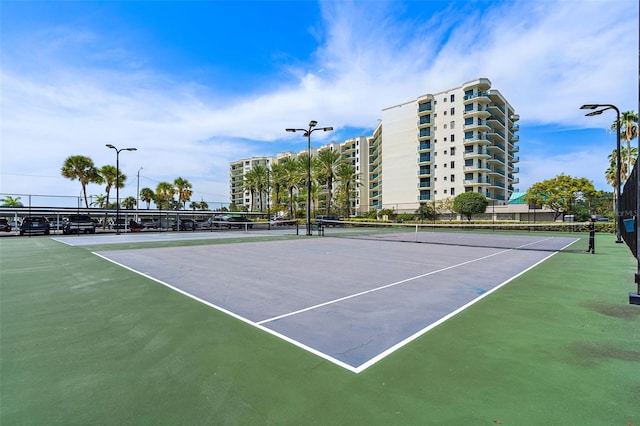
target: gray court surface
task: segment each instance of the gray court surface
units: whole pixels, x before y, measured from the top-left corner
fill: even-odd
[[[573,238],[532,236],[518,237],[517,244],[533,247],[544,242],[544,250],[527,250],[403,243],[327,238],[305,238],[290,240],[182,247],[110,251],[103,251],[95,254],[159,282],[299,346],[354,372],[360,372],[484,296],[497,289],[528,269],[553,255],[552,246],[559,250],[575,242]]]

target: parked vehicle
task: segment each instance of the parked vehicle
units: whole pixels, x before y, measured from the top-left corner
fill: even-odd
[[[143,229],[155,229],[159,228],[160,224],[159,221],[153,219],[147,218],[146,219],[142,219],[140,223]]]
[[[271,227],[272,226],[291,226],[296,224],[298,220],[292,219],[287,219],[283,217],[274,217],[270,222]]]
[[[63,234],[78,233],[95,233],[96,229],[96,225],[94,221],[92,221],[89,215],[70,215],[66,220],[64,224],[63,230]]]
[[[39,216],[31,216],[24,218],[20,228],[20,235],[29,234],[34,234],[41,233],[45,235],[50,235],[50,225],[48,221],[45,217]]]
[[[229,229],[235,227],[235,228],[244,229],[245,227],[250,229],[253,228],[253,223],[252,225],[251,220],[245,217],[237,216],[232,216],[227,218],[225,226]]]
[[[213,215],[212,217],[208,219],[208,224],[210,228],[217,228],[226,227],[229,216],[225,215]]]
[[[11,225],[8,220],[4,218],[0,218],[0,232],[10,232],[12,229]]]
[[[191,219],[181,219],[177,222],[179,223],[174,223],[172,224],[172,228],[174,231],[180,229],[178,230],[187,231],[192,231],[196,229],[197,225],[195,221]]]
[[[322,215],[320,215],[316,217],[316,223],[323,226],[328,227],[344,226],[344,224],[338,217],[334,216]]]

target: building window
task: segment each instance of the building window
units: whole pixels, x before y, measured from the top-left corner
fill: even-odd
[[[445,194],[447,194],[447,190],[445,188],[444,193]]]
[[[453,168],[455,167],[455,161],[451,161],[450,163],[450,167]]]
[[[451,121],[450,124],[450,128],[453,129],[455,128],[455,121]]]
[[[447,111],[445,111],[447,110],[443,111],[443,115],[447,116],[445,115],[447,115]]]
[[[446,136],[444,139],[445,143],[447,140]]]
[[[455,155],[455,147],[452,147],[450,150],[450,155]]]
[[[450,191],[450,195],[453,195],[451,196],[455,195],[455,188],[451,188]]]
[[[444,129],[447,129],[447,125],[445,122],[444,127]]]
[[[444,181],[447,181],[447,176],[444,176]]]
[[[455,135],[453,134],[451,134],[450,137],[451,142],[454,142],[455,140]]]
[[[450,115],[454,115],[455,113],[455,108],[452,107],[450,110]]]
[[[453,102],[454,102],[455,98],[455,96],[456,95],[452,94],[450,96],[450,101]]]
[[[447,102],[447,98],[445,96],[443,99],[443,102]]]
[[[447,150],[444,150],[444,154],[446,155],[447,154]]]
[[[451,174],[453,175],[450,175],[450,181],[453,182],[455,181],[455,175]]]

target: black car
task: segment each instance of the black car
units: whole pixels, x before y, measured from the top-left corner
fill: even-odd
[[[190,219],[180,219],[177,223],[173,223],[171,227],[172,227],[172,230],[178,230],[178,224],[179,226],[179,230],[186,231],[192,231],[196,229],[197,228],[197,224],[194,220]]]
[[[10,232],[12,229],[11,225],[7,219],[1,218],[0,219],[0,232]]]
[[[45,217],[39,216],[32,216],[24,218],[24,219],[20,228],[20,235],[29,234],[34,234],[41,233],[45,235],[50,235],[50,225],[48,221]]]

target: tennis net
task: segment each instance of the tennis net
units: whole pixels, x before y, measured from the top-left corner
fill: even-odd
[[[494,224],[490,223],[450,224],[433,224],[369,222],[353,221],[323,221],[319,226],[318,231],[320,235],[339,238],[364,239],[368,240],[413,243],[434,244],[520,250],[565,251],[585,251],[587,247],[576,247],[580,244],[573,244],[584,236],[588,236],[588,229],[585,224],[577,223],[568,223],[538,224],[524,223]]]

